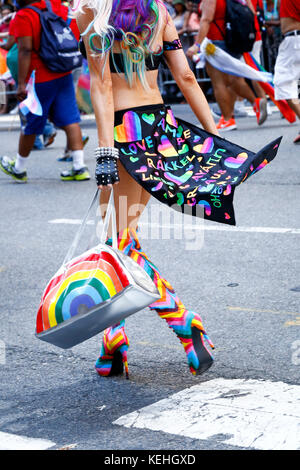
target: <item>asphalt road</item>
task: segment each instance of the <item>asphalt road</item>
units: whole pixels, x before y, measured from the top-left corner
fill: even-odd
[[[59,267],[77,228],[74,224],[49,223],[55,219],[82,219],[95,188],[95,181],[61,183],[58,173],[68,165],[56,161],[65,144],[64,134],[59,132],[54,144],[47,150],[32,152],[28,166],[29,184],[19,186],[0,173],[0,311],[1,319],[0,342],[2,353],[0,360],[0,432],[51,440],[57,449],[74,443],[77,449],[154,449],[159,450],[238,449],[225,443],[219,435],[205,440],[193,439],[170,433],[117,426],[112,423],[122,416],[190,387],[216,378],[235,379],[256,379],[300,385],[300,347],[299,342],[300,314],[299,243],[300,231],[299,174],[300,148],[291,143],[300,126],[288,124],[275,112],[260,129],[253,118],[238,119],[238,130],[226,133],[226,137],[254,151],[280,135],[284,136],[278,156],[269,166],[237,189],[235,196],[237,230],[213,230],[214,224],[205,221],[204,242],[202,248],[196,251],[186,250],[186,239],[156,240],[144,239],[143,248],[172,284],[187,307],[200,313],[207,330],[216,346],[214,366],[201,377],[194,378],[189,372],[184,351],[175,336],[155,313],[145,310],[129,318],[126,330],[130,339],[129,360],[130,380],[98,377],[93,368],[100,346],[101,335],[67,351],[40,342],[34,336],[36,312],[44,286]],[[13,156],[17,150],[18,131],[2,132],[0,136],[0,153]],[[93,173],[93,150],[96,145],[96,127],[89,127],[84,130],[91,137],[86,149],[86,162]],[[174,109],[183,119],[196,121],[186,106],[176,105]]]

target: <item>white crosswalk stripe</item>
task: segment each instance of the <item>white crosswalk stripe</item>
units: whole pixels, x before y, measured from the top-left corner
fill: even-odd
[[[54,442],[47,440],[34,438],[2,432],[0,432],[0,450],[45,450],[55,446]]]
[[[158,402],[123,416],[116,420],[114,424],[131,428],[138,428],[164,432],[200,440],[218,437],[224,444],[246,448],[252,448],[260,450],[293,450],[300,449],[300,386],[287,384],[280,382],[235,379],[233,380],[218,378],[191,387]]]
[[[209,224],[205,225],[202,223],[198,225],[187,224],[183,225],[185,230],[209,231],[236,232],[262,233],[287,234],[300,234],[300,228],[278,227],[252,227],[219,225],[211,225]],[[70,219],[62,218],[60,219],[52,219],[47,222],[55,225],[57,224],[68,225],[80,225],[82,221],[81,219]],[[178,224],[162,224],[152,223],[150,228],[173,229],[182,228],[182,225]],[[150,225],[145,222],[140,222],[139,225],[141,227],[146,227]],[[91,220],[86,224],[93,225],[95,221]]]

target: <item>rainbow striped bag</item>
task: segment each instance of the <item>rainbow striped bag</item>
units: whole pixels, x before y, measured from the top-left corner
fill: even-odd
[[[65,349],[72,347],[86,340],[154,302],[160,297],[156,287],[149,275],[133,260],[117,249],[117,241],[115,213],[112,190],[105,218],[100,244],[77,257],[70,260],[76,248],[91,209],[97,199],[98,191],[97,191],[86,216],[71,246],[62,266],[49,282],[43,294],[37,315],[36,328],[36,337],[42,340]],[[107,234],[110,219],[112,219],[112,231],[113,247],[104,244]]]

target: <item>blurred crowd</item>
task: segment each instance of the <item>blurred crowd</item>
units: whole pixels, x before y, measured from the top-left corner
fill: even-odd
[[[282,37],[281,33],[279,12],[280,8],[280,0],[258,0],[257,5],[257,10],[264,48],[264,62],[267,70],[273,72],[278,49]],[[201,12],[201,6],[202,0],[194,2],[190,0],[164,0],[167,9],[173,19],[179,34],[180,35],[190,35],[192,36],[198,31],[200,22]]]
[[[280,0],[258,0],[257,5],[257,11],[262,39],[261,62],[265,69],[273,73],[279,46],[282,38],[280,26],[279,10],[280,6]],[[167,9],[174,21],[182,42],[185,51],[193,44],[195,36],[199,28],[201,13],[201,6],[202,0],[198,1],[184,0],[164,0]],[[9,33],[10,23],[15,14],[17,4],[15,0],[0,0],[0,76],[7,72],[5,49],[6,51],[10,48],[9,39]],[[160,79],[162,91],[167,101],[175,101],[180,102],[183,98],[169,74],[167,70],[163,70]],[[0,99],[0,114],[11,112],[15,108],[16,100],[13,94],[13,81],[8,76],[4,76],[8,93],[6,102]],[[213,99],[213,91],[209,84],[209,78],[205,73],[197,72],[192,62],[189,63],[196,73],[198,80],[203,83],[203,87],[209,99]],[[86,103],[80,103],[81,111],[86,112],[89,107]]]
[[[192,53],[196,52],[195,43],[203,15],[203,5],[209,3],[205,0],[164,0],[165,5],[174,22],[191,67],[208,100],[217,103],[213,110],[218,116],[223,118],[222,111],[218,105],[218,89],[222,76],[217,76],[210,66],[198,68],[192,59]],[[281,0],[239,0],[250,5],[255,15],[256,39],[255,47],[252,52],[257,62],[267,71],[274,73],[279,47],[283,38],[280,23],[280,6]],[[0,114],[17,112],[17,101],[15,91],[17,82],[16,48],[14,36],[11,25],[18,6],[17,0],[0,0],[0,82],[5,85],[5,99],[2,85],[0,92]],[[236,94],[234,115],[241,117],[246,115],[241,106],[241,102],[247,100],[254,110],[248,111],[248,115],[255,115],[257,106],[262,108],[263,100],[257,105],[254,100],[259,99],[265,100],[266,96],[255,82],[252,83],[252,91],[247,90],[240,79],[239,85],[232,79],[234,89],[240,88],[241,92]],[[83,63],[83,68],[73,72],[74,83],[77,88],[77,103],[81,113],[88,113],[92,111],[88,90],[88,70],[84,70],[87,64]],[[167,103],[184,102],[183,96],[172,77],[166,65],[161,65],[159,73],[159,84],[164,99]],[[215,19],[219,30],[220,13],[227,0],[212,0],[216,5]],[[223,37],[217,30],[209,36],[220,48]],[[80,73],[84,75],[80,83],[85,83],[82,89],[77,87]],[[260,124],[264,121],[259,113]],[[225,100],[225,95],[221,97],[221,101]],[[297,0],[289,0],[297,4]],[[63,4],[68,5],[68,1],[63,2]],[[232,122],[227,127],[231,129]],[[211,25],[211,30],[216,28]]]
[[[279,46],[282,39],[282,35],[280,25],[280,18],[279,14],[280,6],[280,0],[256,0],[253,2],[257,14],[258,22],[261,35],[262,45],[260,56],[260,62],[267,71],[274,73],[274,69]],[[201,14],[201,8],[202,0],[164,0],[165,5],[175,24],[185,51],[193,44],[195,36],[199,29]],[[195,69],[194,64],[190,61],[191,66],[198,77],[200,83],[202,81],[209,98],[213,90],[209,87],[205,87],[207,77],[200,76]],[[166,90],[166,94],[174,97],[174,88],[170,90]],[[183,97],[178,92],[178,102]],[[173,83],[169,83],[170,88]]]
[[[217,129],[224,132],[237,129],[236,118],[251,115],[256,118],[258,127],[262,125],[273,111],[268,107],[272,102],[280,111],[282,116],[291,123],[300,117],[299,93],[298,86],[300,78],[300,0],[164,0],[167,9],[175,24],[184,51],[198,82],[211,105],[212,114],[218,119]],[[91,113],[90,80],[88,65],[80,45],[80,35],[73,11],[67,0],[0,0],[0,113],[19,114],[21,131],[15,159],[6,156],[0,157],[0,169],[19,183],[27,182],[26,164],[32,149],[44,149],[53,143],[58,129],[62,129],[66,136],[66,146],[63,154],[58,157],[59,161],[73,162],[71,169],[61,172],[62,181],[81,181],[91,179],[84,157],[84,147],[89,137],[81,132],[80,113]],[[160,89],[165,103],[184,102],[182,93],[163,60],[158,75]],[[43,15],[42,10],[52,10],[55,15],[51,20],[51,28],[47,21],[47,15]],[[293,141],[300,145],[300,131]]]

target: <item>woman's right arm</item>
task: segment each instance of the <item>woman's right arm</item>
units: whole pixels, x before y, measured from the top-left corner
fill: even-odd
[[[93,30],[82,37],[86,48],[90,75],[90,90],[91,100],[95,116],[98,134],[99,147],[114,147],[114,106],[111,75],[109,67],[109,57],[107,56],[102,58],[100,53],[94,56],[90,49],[89,44],[89,38],[93,31]],[[77,13],[76,18],[79,30],[82,35],[93,19],[93,15],[90,9],[84,9],[82,14],[81,12]]]
[[[205,130],[215,135],[219,135],[215,122],[212,116],[210,108],[206,99],[198,83],[194,74],[191,70],[185,55],[182,49],[177,50],[165,51],[164,55],[166,59],[169,68],[177,84],[191,108]],[[172,19],[169,16],[164,33],[163,40],[171,42],[179,38]]]

